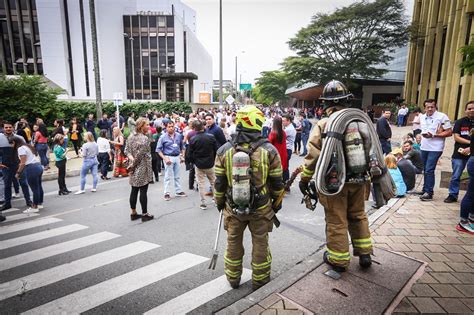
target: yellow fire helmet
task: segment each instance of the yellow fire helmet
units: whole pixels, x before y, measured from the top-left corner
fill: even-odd
[[[244,128],[248,130],[255,131],[261,131],[265,120],[265,116],[256,106],[252,105],[247,105],[242,108],[236,113],[236,122],[237,128]]]

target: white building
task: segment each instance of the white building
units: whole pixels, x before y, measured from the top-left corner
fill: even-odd
[[[96,0],[95,5],[102,99],[112,99],[115,92],[123,92],[124,98],[149,100],[190,101],[197,100],[203,83],[212,83],[212,58],[196,37],[195,11],[178,0]],[[0,1],[0,50],[3,49],[0,58],[2,70],[6,74],[29,73],[43,74],[49,79],[66,90],[69,99],[95,99],[95,85],[91,33],[89,0],[68,1],[64,0],[25,0],[23,1]]]

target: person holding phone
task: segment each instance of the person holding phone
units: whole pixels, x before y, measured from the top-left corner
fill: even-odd
[[[423,201],[429,201],[433,199],[433,190],[435,182],[435,171],[437,163],[443,152],[445,144],[445,138],[452,136],[452,128],[451,123],[447,115],[437,111],[437,107],[436,100],[432,99],[428,99],[424,101],[425,113],[421,115],[420,122],[422,139],[421,144],[421,153],[424,166],[424,182],[422,194],[419,198]]]

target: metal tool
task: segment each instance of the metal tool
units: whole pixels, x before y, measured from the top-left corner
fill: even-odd
[[[218,225],[217,233],[215,242],[213,255],[208,268],[213,270],[215,269],[218,257],[218,243],[220,234],[221,226],[222,226],[223,212],[225,210],[221,210],[220,213]]]

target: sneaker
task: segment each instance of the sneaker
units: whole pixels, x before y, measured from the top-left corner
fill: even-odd
[[[37,207],[39,209],[43,209],[44,207],[42,204],[38,204]]]
[[[131,219],[132,221],[135,220],[139,219],[143,216],[137,213],[134,214],[131,214]]]
[[[35,213],[39,212],[39,209],[35,208],[29,208],[25,210],[22,212],[27,214],[30,213]]]
[[[424,193],[424,194],[420,196],[420,200],[423,201],[429,201],[433,200],[433,195],[427,192]]]
[[[170,201],[171,199],[170,195],[169,194],[165,194],[164,196],[164,200],[166,201]]]
[[[323,256],[323,260],[324,262],[332,267],[334,271],[339,272],[345,272],[346,270],[347,269],[341,266],[338,266],[331,263],[328,258],[328,253],[329,252],[325,251]]]
[[[85,190],[80,190],[74,193],[75,195],[84,194],[85,192]]]
[[[200,205],[200,209],[202,210],[206,210],[207,209],[207,205],[203,203]]]
[[[177,195],[175,196],[180,197],[187,197],[186,193],[182,192],[180,192],[175,194]]]
[[[457,198],[451,195],[448,195],[448,197],[444,199],[444,203],[452,203],[457,202]]]
[[[0,211],[4,211],[9,209],[12,208],[10,203],[9,205],[5,204],[4,204],[1,208],[0,206]]]
[[[91,191],[92,192],[97,192],[97,189],[96,188],[92,188]]]
[[[145,222],[153,219],[154,217],[154,216],[148,213],[144,213],[146,214],[142,214],[141,218],[143,223],[144,222]]]
[[[6,220],[6,217],[2,215],[0,215],[0,222],[2,222]]]
[[[14,198],[18,198],[19,197],[19,193],[12,192],[12,193],[11,197]]]
[[[468,222],[461,222],[456,226],[456,230],[458,230],[458,231],[474,235],[474,226]]]

